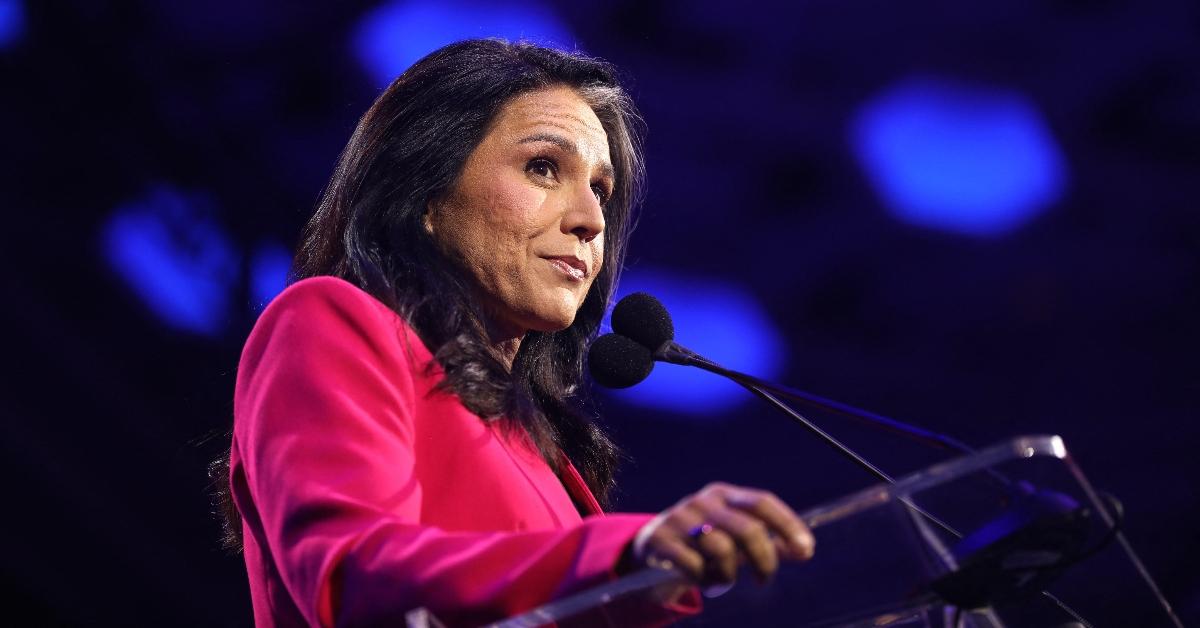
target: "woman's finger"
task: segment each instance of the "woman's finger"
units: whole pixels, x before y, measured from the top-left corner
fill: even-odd
[[[713,526],[709,520],[702,499],[694,495],[677,505],[663,523],[662,527],[675,532],[676,537],[699,553],[704,563],[703,574],[697,581],[704,583],[729,583],[735,581],[739,560],[737,544],[730,538],[728,534]]]
[[[681,538],[676,535],[664,535],[651,538],[647,545],[649,555],[643,559],[648,564],[653,564],[669,561],[671,566],[683,573],[696,582],[704,582],[706,570],[706,562],[703,556]]]
[[[767,582],[778,569],[779,560],[776,548],[769,533],[768,525],[761,520],[720,503],[719,505],[713,505],[708,515],[712,523],[729,535],[755,572],[760,582]]]
[[[815,542],[809,529],[790,507],[772,493],[715,482],[663,512],[640,531],[634,542],[634,556],[643,562],[670,561],[674,567],[698,583],[732,583],[736,578],[739,562],[748,562],[761,582],[769,580],[778,569],[781,558],[804,560],[812,556]]]
[[[815,539],[811,532],[796,513],[785,503],[772,493],[737,487],[726,486],[722,492],[725,502],[730,506],[738,509],[765,523],[771,531],[783,539],[787,557],[797,560],[806,560],[812,557],[815,547]]]
[[[736,579],[738,566],[738,545],[731,536],[719,526],[709,522],[705,522],[694,527],[688,532],[694,545],[706,559],[706,581],[713,581],[721,583],[731,583]]]

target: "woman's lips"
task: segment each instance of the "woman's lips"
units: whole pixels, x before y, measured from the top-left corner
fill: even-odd
[[[559,257],[549,257],[545,259],[555,268],[565,276],[575,281],[581,282],[587,277],[586,267],[582,261],[575,258]]]

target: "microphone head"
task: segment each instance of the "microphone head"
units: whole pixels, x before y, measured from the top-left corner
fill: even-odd
[[[627,388],[644,380],[653,370],[654,360],[649,349],[626,337],[616,334],[606,334],[596,339],[590,346],[587,359],[590,372],[594,380],[601,385],[610,388]]]
[[[657,299],[648,293],[638,292],[624,297],[615,307],[612,313],[611,322],[614,331],[635,341],[651,351],[655,351],[674,338],[674,330],[672,320],[665,306]]]

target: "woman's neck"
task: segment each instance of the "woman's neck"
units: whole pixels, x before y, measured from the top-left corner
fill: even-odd
[[[512,367],[523,337],[509,337],[509,338],[497,340],[493,337],[491,345],[496,355],[511,373]]]
[[[496,314],[490,303],[483,308],[482,314],[484,318],[481,322],[484,331],[494,355],[506,366],[510,373],[522,341],[528,330]]]

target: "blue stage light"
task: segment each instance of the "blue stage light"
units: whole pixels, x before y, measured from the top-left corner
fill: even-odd
[[[157,316],[173,328],[204,335],[218,335],[228,323],[230,296],[239,276],[239,257],[221,229],[212,218],[211,203],[199,196],[184,194],[165,185],[152,189],[145,197],[118,206],[101,231],[103,251],[110,265]]]
[[[619,296],[641,291],[654,295],[667,307],[674,321],[677,342],[728,368],[767,378],[777,377],[784,366],[782,337],[763,308],[750,293],[738,285],[707,278],[678,275],[664,271],[637,270],[625,273],[620,282]],[[752,397],[743,388],[718,376],[696,369],[658,362],[647,380],[631,388],[612,392],[620,399],[638,405],[692,415],[716,415],[729,410]]]
[[[20,0],[0,0],[0,49],[9,47],[20,41],[24,34],[26,27],[26,18],[23,5]]]
[[[413,63],[430,52],[449,43],[471,38],[499,37],[513,41],[522,39],[560,48],[574,48],[576,43],[568,30],[549,7],[537,2],[476,2],[452,0],[438,2],[426,0],[413,2],[388,2],[369,12],[362,19],[354,35],[353,43],[356,56],[379,86],[386,86]]]
[[[286,287],[292,260],[292,254],[284,247],[276,243],[267,243],[258,247],[251,260],[250,277],[250,293],[255,311],[260,311]]]
[[[1020,226],[1058,200],[1064,188],[1066,166],[1057,146],[1035,107],[1020,93],[932,79],[910,79],[884,91],[865,105],[853,120],[852,141],[858,158],[889,210],[902,220],[917,225],[979,236],[1003,235]]]

